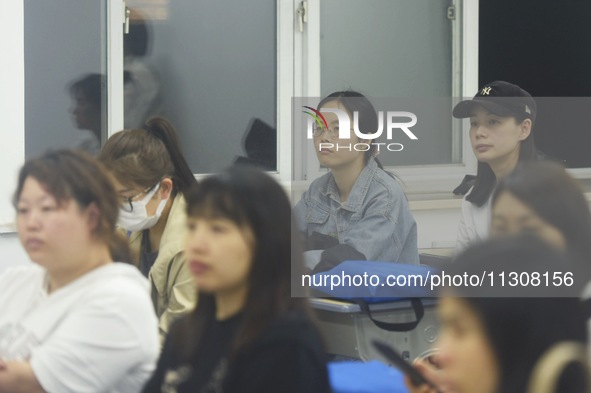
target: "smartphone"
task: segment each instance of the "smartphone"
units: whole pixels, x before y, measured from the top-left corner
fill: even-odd
[[[401,357],[401,355],[390,346],[384,342],[373,340],[372,343],[375,348],[390,361],[393,365],[410,378],[411,382],[416,386],[426,384],[438,391],[440,390],[433,384],[429,381],[421,374],[409,363]]]

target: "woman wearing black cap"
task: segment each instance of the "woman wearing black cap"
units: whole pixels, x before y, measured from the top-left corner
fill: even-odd
[[[536,115],[536,104],[530,94],[516,85],[502,81],[494,81],[482,87],[472,100],[461,101],[453,110],[453,116],[457,118],[470,118],[470,141],[478,162],[476,181],[474,186],[462,201],[462,210],[457,239],[457,250],[465,249],[471,242],[487,238],[490,226],[490,199],[497,182],[513,171],[518,162],[535,159],[536,155],[532,130]]]

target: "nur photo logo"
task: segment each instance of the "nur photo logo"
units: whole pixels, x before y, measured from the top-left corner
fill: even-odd
[[[401,151],[405,147],[400,143],[392,142],[396,130],[401,130],[410,140],[418,140],[417,136],[409,129],[417,124],[417,117],[414,113],[405,111],[385,111],[378,111],[378,123],[377,130],[370,132],[362,132],[359,127],[360,120],[358,111],[353,112],[353,128],[351,122],[349,114],[345,111],[337,108],[322,108],[318,110],[309,106],[303,106],[303,113],[307,114],[307,138],[312,139],[327,133],[331,142],[322,142],[317,145],[319,150],[326,149],[363,151],[367,151],[375,147],[379,153],[380,148],[385,148],[389,151]],[[370,142],[346,143],[352,137],[351,131],[360,139]],[[335,115],[337,119],[329,124],[324,114],[331,113]],[[385,132],[388,142],[373,142]]]

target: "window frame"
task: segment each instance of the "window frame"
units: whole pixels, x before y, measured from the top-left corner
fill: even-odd
[[[438,193],[444,191],[451,192],[459,183],[466,174],[476,173],[477,161],[472,151],[469,138],[463,136],[468,136],[469,122],[458,120],[454,126],[454,137],[461,138],[461,151],[452,151],[452,158],[460,160],[459,164],[417,165],[386,167],[386,169],[394,172],[402,179],[407,192],[411,194]],[[452,78],[461,78],[459,83],[453,83],[453,97],[471,97],[478,88],[478,1],[468,0],[453,0],[459,22],[453,25],[454,39]],[[308,4],[308,21],[303,34],[296,34],[295,64],[301,67],[301,75],[296,75],[296,86],[301,85],[295,92],[297,97],[309,96],[314,97],[320,96],[320,5],[318,1],[310,2]],[[314,179],[327,171],[320,169],[312,149],[305,149],[301,161],[304,169],[293,168],[296,179],[305,181]],[[299,1],[294,0],[294,7],[298,7]]]
[[[319,40],[310,40],[312,36],[319,36],[319,2],[308,2],[307,22],[302,33],[298,30],[297,11],[301,0],[277,0],[277,77],[278,169],[270,174],[289,189],[293,175],[302,174],[303,168],[293,166],[291,97],[319,96],[320,85]],[[22,2],[2,2],[0,16],[4,23],[0,24],[0,33],[6,50],[5,54],[11,59],[1,79],[6,88],[2,100],[6,130],[12,130],[3,135],[3,141],[11,149],[6,149],[0,158],[0,188],[10,193],[16,184],[17,171],[24,162],[25,155],[24,92],[24,6]],[[108,116],[107,133],[109,137],[123,128],[123,32],[125,5],[124,0],[112,0],[107,3],[108,22],[107,41],[108,100],[107,104]],[[426,193],[451,190],[465,175],[476,171],[476,162],[468,138],[462,138],[462,163],[456,164],[398,167],[392,168],[403,181],[409,193]],[[454,76],[462,75],[461,96],[470,97],[478,88],[478,1],[468,0],[455,0],[462,33],[456,45],[460,45],[461,51],[455,51],[462,68],[454,70]],[[14,213],[8,193],[0,203],[0,234],[14,232]],[[579,179],[591,179],[591,168],[567,169],[570,174]],[[467,135],[468,121],[463,121],[461,130],[462,135]],[[316,163],[316,157],[308,155],[307,161]],[[194,174],[199,179],[209,174]]]
[[[124,119],[124,106],[123,101],[124,97],[123,76],[124,72],[123,39],[126,9],[126,4],[124,0],[111,0],[107,2],[107,63],[107,137],[109,138],[115,133],[123,129]]]
[[[25,152],[25,145],[24,70],[24,3],[20,1],[5,1],[0,4],[0,45],[3,49],[3,53],[10,61],[5,62],[3,71],[0,77],[0,86],[3,86],[1,99],[0,114],[3,120],[2,145],[6,147],[0,155],[0,189],[2,193],[0,200],[0,234],[12,233],[16,232],[15,215],[11,202],[12,193],[17,181],[18,171],[24,162]]]
[[[276,53],[277,96],[276,103],[277,133],[277,169],[268,173],[280,182],[287,184],[291,179],[292,164],[291,133],[291,98],[294,93],[294,28],[295,10],[292,6],[292,0],[277,0]],[[108,111],[109,109],[108,137],[123,129],[124,112],[123,107],[123,35],[125,8],[125,2],[121,0],[115,0],[109,3],[110,11],[108,58],[109,75],[116,76],[109,78],[108,86],[109,96]],[[198,180],[211,175],[211,173],[193,173]]]

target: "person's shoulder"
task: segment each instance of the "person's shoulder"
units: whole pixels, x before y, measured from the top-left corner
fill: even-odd
[[[184,235],[186,227],[186,201],[182,194],[179,193],[174,197],[172,205],[160,243],[160,249],[156,264],[169,263],[177,256],[183,252],[184,248]]]
[[[36,264],[32,263],[28,263],[20,266],[16,266],[8,268],[2,273],[0,273],[0,278],[8,277],[29,276],[41,275],[45,274],[45,269]]]
[[[167,339],[174,341],[179,340],[188,340],[191,338],[186,336],[186,332],[193,332],[192,326],[194,326],[195,317],[193,312],[179,316],[173,319],[170,325],[168,330]]]
[[[24,266],[13,267],[0,274],[0,280],[1,286],[5,291],[8,286],[19,286],[23,283],[30,283],[40,281],[44,279],[46,273],[44,269],[35,264],[31,263]]]
[[[310,317],[301,311],[290,311],[282,314],[274,319],[264,331],[260,334],[258,338],[245,348],[241,356],[258,356],[265,357],[269,354],[288,353],[293,357],[300,359],[307,359],[306,363],[320,364],[326,361],[326,355],[324,343],[320,332],[316,325]]]
[[[114,262],[108,265],[99,268],[89,274],[88,291],[87,296],[99,297],[105,300],[109,299],[115,302],[125,302],[126,299],[133,299],[133,301],[149,298],[149,282],[139,271],[136,267],[129,264],[117,262]]]
[[[46,274],[45,270],[37,265],[31,263],[26,266],[20,266],[7,269],[4,273],[0,274],[0,304],[7,302],[11,302],[11,303],[23,301],[29,297],[27,295],[41,289],[45,280]]]
[[[468,212],[472,214],[488,214],[491,207],[492,199],[492,193],[483,205],[479,206],[472,202],[467,199],[472,191],[472,187],[469,192],[462,198],[461,207],[462,211]]]
[[[273,320],[264,334],[260,344],[289,344],[301,346],[316,346],[321,345],[320,333],[317,327],[308,315],[300,311],[290,311],[280,315]]]
[[[174,242],[174,240],[180,240],[182,245],[184,243],[183,236],[179,236],[184,234],[187,214],[186,211],[186,201],[183,195],[180,193],[174,197],[169,216],[163,234],[161,244],[169,242]]]
[[[322,190],[325,190],[328,186],[329,183],[332,178],[332,173],[329,171],[323,175],[313,180],[309,186],[308,189],[307,193],[308,195],[317,193]]]
[[[393,205],[407,205],[407,197],[399,181],[392,175],[378,167],[370,182],[367,197],[372,204],[384,207],[388,210]]]
[[[462,203],[472,203],[470,202],[466,199],[470,196],[474,189],[474,186],[471,186],[467,192],[463,195],[462,199]]]
[[[171,214],[179,215],[181,216],[185,216],[186,214],[186,200],[183,194],[179,192],[175,197],[174,196],[173,203],[171,209]]]
[[[128,264],[115,262],[97,269],[86,281],[79,283],[77,293],[79,301],[76,309],[84,313],[100,314],[109,319],[114,323],[121,323],[138,332],[153,327],[157,336],[157,320],[150,295],[148,281],[139,271],[136,267]]]

